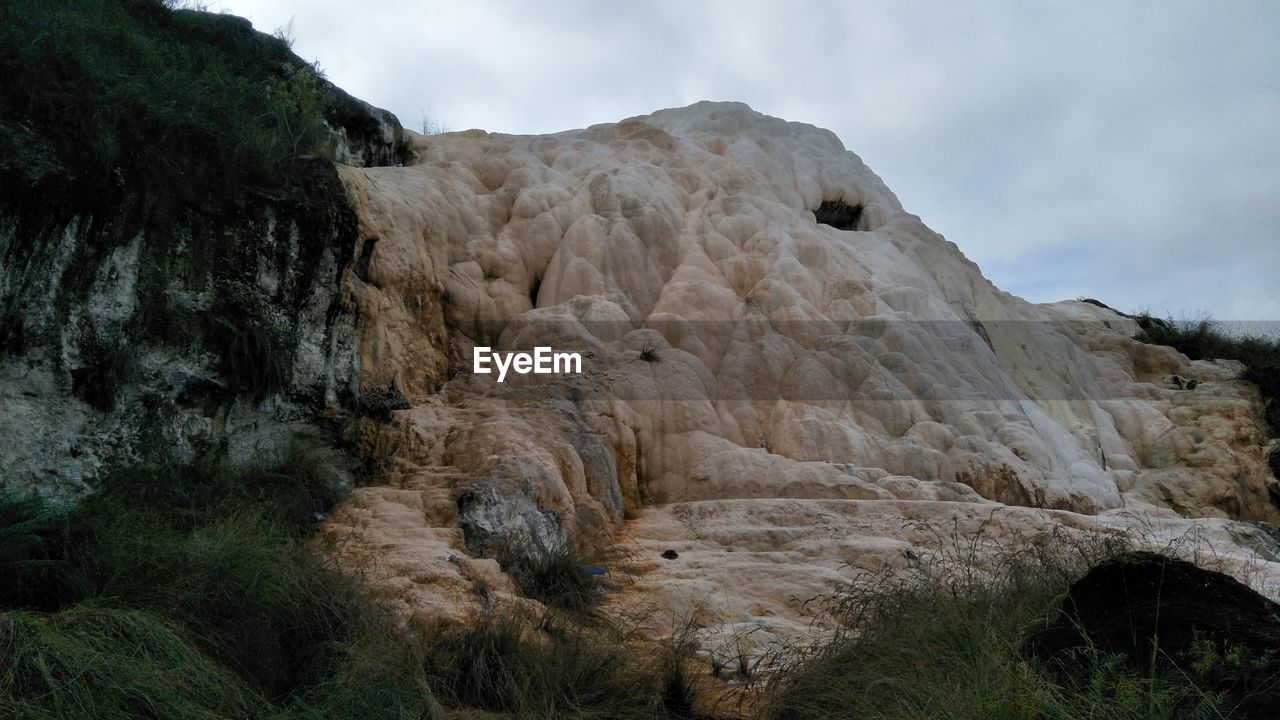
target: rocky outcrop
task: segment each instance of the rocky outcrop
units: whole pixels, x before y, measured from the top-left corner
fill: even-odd
[[[488,559],[495,535],[526,539],[542,517],[587,542],[615,547],[636,580],[614,601],[668,607],[676,616],[713,603],[720,621],[802,630],[810,621],[807,599],[830,591],[847,566],[881,569],[940,538],[905,528],[908,523],[974,525],[991,518],[1010,537],[1067,527],[1169,538],[1200,526],[1231,554],[1240,521],[1280,519],[1270,497],[1258,398],[1232,362],[1191,361],[1171,349],[1137,342],[1137,321],[1091,303],[1030,304],[995,288],[957,248],[907,212],[878,178],[830,132],[761,115],[738,103],[704,103],[547,137],[468,132],[413,138],[416,160],[403,168],[342,169],[342,177],[359,217],[360,247],[348,287],[359,314],[359,367],[361,387],[395,387],[413,406],[370,430],[364,445],[389,468],[387,487],[361,489],[332,523],[357,562],[374,563],[406,607],[469,608],[472,580],[447,556],[467,552]],[[541,346],[582,353],[582,374],[497,377],[470,372],[475,346],[522,352]],[[666,549],[677,550],[679,561],[651,563]]]
[[[407,139],[397,117],[389,111],[375,107],[350,95],[328,81],[323,81],[325,92],[325,120],[332,138],[331,156],[336,163],[358,167],[394,166],[409,161],[411,154]]]
[[[6,438],[0,460],[10,483],[32,487],[51,497],[71,497],[83,492],[106,463],[173,447],[180,458],[219,448],[241,463],[283,448],[312,417],[355,396],[356,355],[355,316],[343,310],[340,279],[350,259],[354,222],[340,195],[317,196],[305,206],[258,205],[237,218],[210,218],[195,212],[178,218],[75,216],[65,224],[42,228],[25,227],[14,217],[2,219],[0,281],[9,344],[0,365],[0,430]]]

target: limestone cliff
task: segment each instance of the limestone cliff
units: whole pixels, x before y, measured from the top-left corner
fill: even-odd
[[[415,160],[404,167],[340,169],[359,220],[359,246],[345,282],[358,313],[359,383],[403,394],[412,403],[388,424],[367,420],[356,434],[387,471],[385,486],[359,489],[330,523],[355,561],[376,568],[388,593],[412,612],[457,614],[479,605],[476,582],[491,592],[514,592],[495,560],[501,547],[537,553],[577,537],[614,547],[613,571],[629,573],[630,584],[609,601],[620,607],[708,608],[719,622],[801,629],[808,619],[805,601],[832,589],[846,567],[889,568],[934,537],[926,529],[954,519],[964,533],[989,520],[1007,535],[1071,528],[1139,528],[1155,543],[1199,526],[1227,552],[1261,553],[1268,568],[1279,548],[1245,521],[1276,521],[1258,396],[1233,363],[1192,362],[1171,349],[1137,342],[1132,319],[1086,302],[1033,305],[994,287],[956,247],[908,212],[876,175],[828,131],[761,115],[738,103],[700,104],[545,137],[474,132],[412,137]],[[470,372],[477,344],[506,350],[577,349],[585,357],[582,375],[495,377]],[[658,559],[666,548],[678,550],[678,560]]]
[[[334,418],[371,409],[358,393],[356,316],[345,302],[341,283],[356,244],[356,223],[333,162],[364,166],[399,163],[408,156],[403,132],[394,115],[351,97],[317,75],[278,38],[256,32],[243,18],[163,8],[144,2],[121,4],[93,17],[82,7],[20,9],[39,37],[12,54],[0,119],[0,430],[0,484],[63,501],[90,491],[105,467],[145,455],[173,454],[182,461],[207,452],[247,464],[300,442],[338,464],[334,482],[349,481],[347,464],[333,448]],[[225,92],[245,92],[245,88],[262,90],[259,98],[237,98],[243,108],[258,100],[279,116],[272,120],[204,117]],[[98,136],[70,132],[85,122]],[[148,71],[163,75],[154,88],[144,76]],[[141,101],[158,98],[168,104],[152,108]],[[132,109],[132,116],[114,117],[119,106]],[[39,13],[67,13],[62,23]],[[80,117],[93,110],[105,120]]]

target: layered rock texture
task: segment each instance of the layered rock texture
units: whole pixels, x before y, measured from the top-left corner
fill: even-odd
[[[1014,541],[1057,531],[1129,532],[1157,545],[1193,532],[1233,562],[1253,562],[1269,577],[1280,549],[1258,523],[1280,521],[1263,455],[1266,441],[1258,395],[1231,362],[1190,361],[1170,348],[1141,344],[1133,320],[1087,302],[1032,305],[993,286],[957,248],[908,212],[876,175],[828,131],[761,115],[738,103],[703,103],[547,137],[471,132],[411,137],[415,159],[404,167],[340,168],[358,219],[358,245],[344,274],[345,311],[355,313],[358,389],[396,399],[386,413],[356,421],[348,431],[384,467],[386,484],[358,489],[328,524],[353,563],[361,565],[411,614],[463,616],[496,595],[518,592],[502,562],[577,542],[603,550],[617,589],[606,601],[615,610],[677,619],[697,614],[715,627],[761,627],[768,638],[806,630],[815,612],[811,604],[859,569],[882,570],[978,530]],[[582,374],[497,376],[472,374],[472,352],[479,345],[512,352],[542,346],[583,353]]]
[[[762,115],[741,104],[707,103],[550,136],[510,136],[471,131],[426,137],[404,132],[394,117],[322,83],[323,156],[307,160],[287,192],[252,191],[224,207],[160,190],[114,195],[96,204],[62,204],[38,186],[0,208],[0,462],[5,483],[63,500],[90,491],[107,467],[159,448],[183,461],[210,454],[249,464],[302,443],[331,457],[335,484],[350,483],[356,466],[333,446],[339,434],[381,471],[376,483],[356,488],[324,526],[351,565],[364,571],[409,616],[464,618],[500,597],[520,598],[518,567],[570,545],[582,546],[609,575],[608,610],[650,619],[656,634],[687,621],[767,640],[808,632],[822,598],[861,571],[890,571],[977,534],[1014,544],[1052,533],[1130,533],[1148,544],[1207,542],[1229,567],[1275,576],[1280,550],[1266,523],[1278,521],[1259,396],[1234,362],[1190,361],[1172,349],[1136,342],[1134,320],[1089,302],[1032,305],[995,288],[957,248],[905,211],[893,193],[829,131]],[[498,377],[471,372],[475,348],[579,352],[582,373]],[[240,20],[209,20],[230,37],[252,33]]]
[[[209,455],[241,465],[257,463],[300,444],[332,461],[335,483],[350,483],[353,466],[333,447],[337,427],[347,414],[381,414],[393,399],[359,393],[356,319],[343,292],[343,275],[354,260],[357,224],[333,162],[357,166],[400,163],[410,155],[399,120],[321,79],[279,39],[257,32],[242,18],[133,3],[110,7],[100,37],[87,30],[56,43],[42,30],[30,45],[60,59],[29,63],[61,70],[15,83],[13,103],[0,117],[0,353],[0,490],[32,490],[57,503],[90,493],[109,468],[153,456],[185,462]],[[296,148],[267,151],[287,130],[216,118],[202,125],[185,115],[213,89],[273,87],[274,111],[306,128],[288,136]],[[40,112],[66,111],[67,98],[102,92],[101,135],[155,133],[136,145],[123,144],[109,172],[94,161],[95,137],[75,138]],[[126,64],[128,81],[69,51],[96,52],[104,44],[115,54],[160,57],[176,48],[183,51],[161,78],[146,78],[147,63]],[[164,107],[127,104],[148,82],[160,83]],[[133,114],[121,122],[111,108],[126,105]],[[155,40],[139,51],[136,38]],[[255,161],[271,169],[263,177]]]

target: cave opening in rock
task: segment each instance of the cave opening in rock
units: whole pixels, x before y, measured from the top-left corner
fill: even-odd
[[[529,294],[530,303],[533,308],[537,307],[539,292],[542,278],[538,277],[533,279],[530,289]]]
[[[864,208],[861,204],[851,205],[843,200],[824,200],[814,212],[815,218],[818,223],[827,224],[839,230],[854,231],[859,229],[858,225]]]

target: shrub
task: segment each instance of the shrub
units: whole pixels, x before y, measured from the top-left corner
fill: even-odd
[[[638,667],[625,638],[558,625],[548,617],[539,618],[513,611],[492,613],[463,628],[440,635],[432,644],[430,659],[435,688],[452,704],[514,714],[523,718],[583,718],[616,719],[661,717],[660,696],[661,679],[649,668]]]
[[[6,660],[0,671],[0,715],[15,718],[83,719],[182,718],[217,720],[257,716],[264,705],[231,674],[190,644],[179,627],[151,613],[85,602],[52,615],[18,611],[0,612],[0,652]]]
[[[501,548],[498,553],[498,558],[503,567],[516,581],[524,594],[548,606],[579,613],[587,611],[599,602],[603,589],[597,576],[589,572],[590,560],[581,543],[567,542],[549,551],[533,550],[522,548]]]
[[[425,686],[425,671],[411,644],[395,642],[397,623],[355,578],[342,572],[314,543],[298,537],[304,528],[294,520],[300,497],[315,500],[314,479],[304,463],[285,457],[282,464],[265,470],[234,471],[217,462],[186,465],[162,458],[116,470],[75,511],[55,516],[34,501],[0,503],[0,558],[6,558],[5,607],[45,610],[47,616],[13,608],[6,617],[28,632],[74,627],[83,608],[105,608],[108,620],[118,614],[130,623],[124,631],[108,623],[89,639],[46,633],[45,654],[13,671],[29,673],[41,667],[99,667],[83,661],[81,641],[102,657],[102,668],[110,668],[113,658],[137,658],[118,687],[103,688],[94,674],[53,676],[78,703],[102,702],[107,717],[119,703],[122,717],[249,717],[257,712],[206,704],[202,687],[214,688],[238,709],[242,698],[304,717],[369,717],[367,708],[394,697],[403,717],[428,717],[432,700]],[[49,697],[25,674],[0,690],[0,709],[7,703],[36,718],[42,702],[69,704],[56,693]],[[134,680],[159,675],[154,701]],[[370,680],[361,686],[354,674]]]
[[[24,496],[0,486],[0,576],[6,579],[0,585],[0,607],[36,607],[49,586],[59,577],[61,561],[49,546],[50,540],[59,530],[63,521],[63,513],[47,505],[36,496]]]
[[[238,199],[243,188],[270,189],[288,185],[300,161],[323,142],[322,97],[314,69],[297,60],[283,40],[254,32],[248,24],[228,16],[172,9],[161,0],[13,0],[0,9],[0,76],[5,77],[5,102],[0,113],[0,139],[7,138],[2,159],[6,195],[49,203],[54,198],[74,206],[101,206],[127,191],[179,197],[195,205]]]
[[[116,466],[108,472],[94,502],[96,506],[115,505],[125,509],[152,508],[176,529],[187,532],[208,522],[249,513],[260,517],[265,523],[287,535],[298,536],[315,527],[319,518],[337,503],[346,488],[335,484],[333,474],[325,471],[326,456],[310,452],[301,444],[290,445],[279,457],[247,467],[233,466],[216,457],[202,457],[191,463],[180,463],[163,453]]]
[[[398,720],[439,719],[444,715],[428,683],[422,645],[408,630],[388,623],[378,623],[376,627],[365,629],[356,640],[339,644],[328,654],[319,680],[292,700],[288,716],[310,720],[385,718]]]
[[[1077,684],[1062,688],[1023,655],[1026,634],[1055,613],[1057,599],[1089,565],[1123,550],[1123,543],[1045,543],[1023,552],[997,551],[979,539],[940,559],[918,561],[906,576],[867,576],[848,586],[832,609],[840,627],[834,638],[791,657],[771,678],[764,716],[778,720],[840,717],[874,719],[921,718],[1010,718],[1217,718],[1224,707],[1186,676],[1133,674],[1118,658],[1095,655]]]

